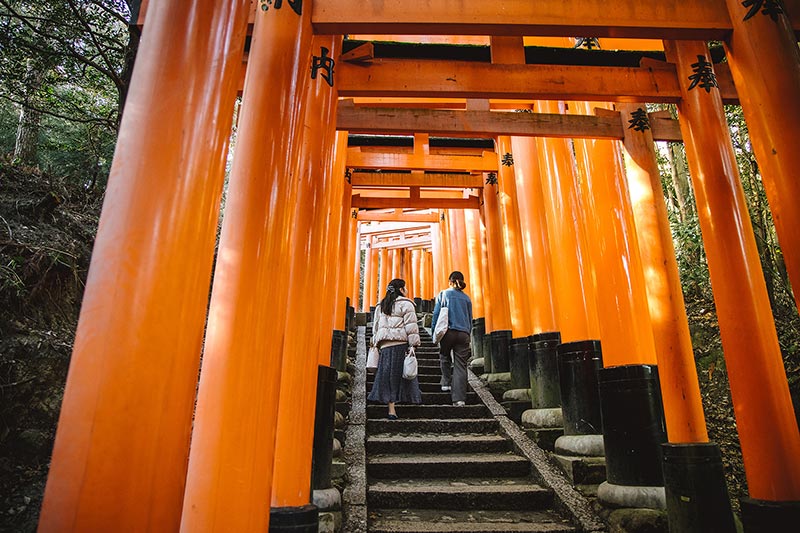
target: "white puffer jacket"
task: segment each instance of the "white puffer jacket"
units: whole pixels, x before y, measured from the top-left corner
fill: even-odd
[[[373,322],[373,344],[379,347],[383,347],[408,343],[411,347],[418,347],[421,342],[418,327],[414,301],[404,297],[398,297],[393,304],[392,315],[386,315],[381,312],[380,304],[376,307]]]

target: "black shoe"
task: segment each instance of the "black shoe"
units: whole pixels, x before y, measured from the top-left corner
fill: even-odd
[[[393,414],[389,414],[387,417],[388,420],[398,420],[398,419],[397,415]]]

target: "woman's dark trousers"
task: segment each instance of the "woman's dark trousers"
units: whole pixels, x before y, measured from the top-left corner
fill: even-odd
[[[467,366],[470,356],[470,335],[466,332],[448,329],[440,342],[440,363],[442,374],[441,386],[452,386],[452,402],[465,401],[467,389]]]

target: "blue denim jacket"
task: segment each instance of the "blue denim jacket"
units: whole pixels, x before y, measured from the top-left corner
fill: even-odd
[[[440,311],[442,307],[448,307],[448,329],[471,333],[472,323],[472,304],[468,295],[453,288],[449,288],[439,293],[436,298],[431,327],[435,328]]]

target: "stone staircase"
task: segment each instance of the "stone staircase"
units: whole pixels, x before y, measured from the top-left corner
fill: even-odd
[[[438,352],[428,333],[422,330],[423,344],[417,351],[423,406],[397,406],[398,420],[388,421],[386,405],[367,404],[366,412],[367,530],[376,533],[401,532],[405,533],[426,532],[537,532],[550,533],[579,531],[555,511],[553,491],[536,483],[532,474],[530,460],[514,451],[511,441],[502,435],[498,421],[474,391],[469,391],[466,406],[454,407],[449,392],[440,391]],[[367,392],[371,387],[374,374],[367,375]],[[372,330],[367,327],[367,345]]]

